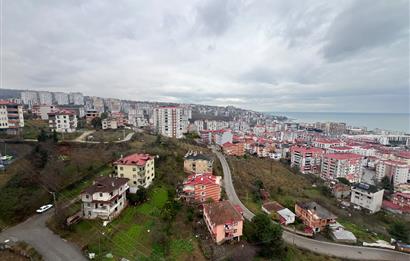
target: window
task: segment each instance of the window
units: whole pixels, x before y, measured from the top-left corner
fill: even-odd
[[[131,170],[136,171],[136,168],[134,168]]]
[[[103,193],[99,193],[99,196],[102,197],[103,197]]]
[[[120,170],[123,170],[123,167],[120,167]]]

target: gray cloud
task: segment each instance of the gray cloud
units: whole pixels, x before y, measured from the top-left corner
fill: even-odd
[[[181,1],[141,1],[125,0],[114,2],[107,0],[73,1],[42,1],[17,0],[3,2],[3,50],[1,54],[3,65],[2,88],[10,88],[67,91],[81,91],[88,95],[140,100],[153,100],[221,105],[235,105],[246,108],[265,111],[366,111],[407,112],[409,108],[409,17],[406,1],[329,1],[325,0],[291,1],[248,0],[238,1]]]

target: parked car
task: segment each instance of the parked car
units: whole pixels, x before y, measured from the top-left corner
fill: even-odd
[[[38,209],[36,211],[37,213],[41,213],[45,212],[54,206],[52,204],[48,204],[43,206],[42,206]]]

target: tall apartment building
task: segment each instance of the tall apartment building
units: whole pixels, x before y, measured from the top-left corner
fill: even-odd
[[[127,178],[129,179],[128,183],[130,188],[130,193],[136,193],[140,186],[147,188],[151,185],[155,176],[154,157],[150,155],[146,154],[140,154],[136,153],[125,157],[121,157],[120,159],[113,163],[114,167],[114,173],[116,177]]]
[[[370,211],[370,213],[374,213],[380,210],[382,205],[384,190],[379,190],[374,186],[368,184],[362,183],[360,183],[353,186],[352,185],[351,194],[351,203],[366,209]]]
[[[321,177],[325,179],[332,180],[341,177],[345,178],[351,182],[359,182],[362,174],[362,164],[363,156],[351,153],[331,153],[323,155],[321,167]]]
[[[59,105],[65,105],[69,104],[69,97],[67,93],[59,92],[55,92],[53,93],[54,97],[55,103]]]
[[[0,100],[0,130],[9,134],[16,134],[24,127],[24,123],[23,110],[21,105],[19,104],[4,100]]]
[[[56,110],[49,113],[48,112],[49,124],[49,128],[53,131],[55,131],[61,133],[71,133],[76,131],[77,125],[77,117],[74,111],[68,110],[63,110]]]
[[[75,105],[84,105],[84,97],[82,93],[77,92],[75,93],[69,93],[69,103]]]
[[[156,132],[164,136],[176,138],[182,138],[183,134],[187,132],[188,122],[187,118],[183,112],[183,108],[175,106],[170,106],[166,107],[158,107],[154,109],[153,115],[154,127]]]
[[[53,103],[52,93],[51,92],[43,91],[39,91],[38,94],[39,104],[42,105],[52,105]]]
[[[376,180],[381,181],[383,177],[387,176],[393,183],[395,185],[407,183],[410,179],[410,167],[406,162],[391,160],[381,160],[376,166]]]
[[[28,105],[29,108],[31,108],[31,107],[39,102],[37,92],[33,91],[22,91],[21,94],[21,99],[24,105]]]
[[[323,149],[318,148],[301,146],[291,146],[291,167],[297,167],[304,175],[309,173],[314,174],[319,174],[321,166],[321,158],[324,153]]]

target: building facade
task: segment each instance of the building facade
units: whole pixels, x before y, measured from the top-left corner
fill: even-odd
[[[9,134],[18,134],[24,126],[24,124],[23,109],[21,105],[16,103],[5,100],[0,100],[0,130]]]
[[[215,176],[211,174],[191,174],[183,183],[182,188],[182,192],[181,196],[188,202],[204,203],[210,200],[214,202],[218,202],[221,198],[221,176]]]
[[[203,212],[204,220],[209,231],[215,243],[221,244],[227,241],[235,240],[239,241],[243,233],[243,218],[240,212],[237,207],[233,205],[230,201],[226,200],[224,201],[216,202],[205,204],[203,206]]]
[[[228,142],[224,144],[223,144],[222,148],[224,153],[227,155],[241,157],[245,155],[245,144],[242,142],[238,142],[232,143]]]
[[[127,178],[130,190],[129,189],[130,193],[136,193],[140,186],[141,187],[148,188],[152,183],[155,177],[154,157],[150,155],[146,154],[140,154],[136,153],[121,158],[113,163],[114,167],[114,174],[116,177]]]
[[[370,213],[374,213],[379,211],[380,210],[382,205],[383,199],[384,190],[379,190],[374,186],[367,184],[363,183],[359,183],[352,186],[351,191],[351,203],[355,205],[359,206],[370,211]]]
[[[296,216],[300,218],[306,226],[312,229],[316,233],[324,230],[327,226],[336,222],[336,216],[315,202],[308,202],[304,203],[295,203],[295,212]]]
[[[77,118],[76,113],[70,110],[56,110],[49,113],[48,112],[49,127],[51,131],[55,131],[59,133],[71,133],[76,131],[78,122],[77,123]]]
[[[351,153],[331,153],[329,154],[324,154],[322,159],[321,168],[321,177],[328,180],[334,180],[338,178],[345,178],[351,182],[359,182],[361,178],[362,174],[362,164],[363,156]]]
[[[198,154],[197,152],[189,151],[184,157],[184,171],[187,173],[201,174],[206,173],[211,173],[212,175],[213,169],[213,162],[214,162],[212,158],[200,152]]]
[[[123,178],[100,177],[95,180],[91,186],[86,189],[81,193],[82,207],[82,212],[83,218],[88,219],[93,219],[112,220],[120,214],[123,209],[127,206],[126,193],[128,189],[128,179]]]
[[[402,184],[408,183],[410,179],[410,165],[403,161],[387,160],[378,161],[380,162],[376,164],[376,179],[380,182],[383,178],[387,176],[392,182],[395,186]]]
[[[319,174],[321,166],[321,159],[324,152],[321,148],[308,147],[302,146],[291,146],[291,167],[297,167],[301,173],[306,174]]]
[[[153,114],[153,118],[154,128],[157,133],[164,136],[174,138],[182,138],[183,134],[187,132],[188,123],[188,119],[184,113],[183,107],[171,106],[166,107],[158,107],[154,109]]]

